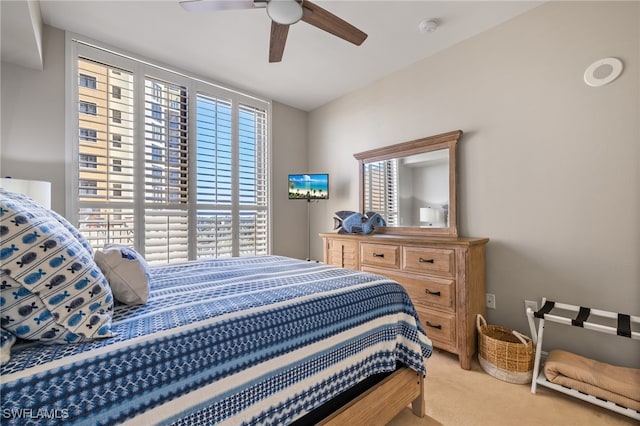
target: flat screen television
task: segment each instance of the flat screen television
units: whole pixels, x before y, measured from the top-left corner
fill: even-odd
[[[329,175],[325,173],[323,174],[288,174],[288,198],[291,199],[316,200],[329,198]]]

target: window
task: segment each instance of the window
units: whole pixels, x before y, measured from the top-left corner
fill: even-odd
[[[112,86],[112,97],[115,99],[121,99],[121,88],[118,86],[114,86],[116,85]]]
[[[79,130],[80,140],[82,141],[93,142],[97,142],[97,131],[93,129],[84,128],[80,128]]]
[[[162,109],[160,105],[155,103],[153,103],[151,104],[152,114],[152,118],[155,120],[162,120]]]
[[[153,101],[159,101],[162,97],[162,88],[160,84],[153,82],[151,82],[151,91],[150,95]]]
[[[157,147],[151,146],[151,154],[150,160],[155,163],[162,162],[163,158],[162,159],[163,150],[159,147]]]
[[[79,228],[95,248],[114,242],[135,245],[151,265],[212,257],[269,254],[268,139],[269,103],[257,99],[115,55],[95,52],[91,47],[73,42],[77,53],[74,65],[76,73],[95,79],[97,92],[88,93],[79,82],[74,89],[77,105],[91,101],[110,112],[109,116],[78,114],[77,125],[80,137],[74,142],[81,165],[75,180],[79,197],[72,202]]]
[[[97,182],[96,181],[86,180],[79,180],[79,195],[83,196],[90,196],[97,195],[98,193],[97,186]]]
[[[156,124],[151,124],[147,127],[149,127],[149,132],[148,137],[150,140],[155,141],[161,143],[164,141],[165,137],[164,138],[165,131],[164,127],[161,126]]]
[[[234,233],[240,237],[236,247],[240,255],[260,254],[267,251],[268,243],[268,216],[266,142],[266,115],[264,110],[242,105],[238,108],[238,119],[237,124],[238,140],[235,144],[233,138],[233,108],[230,100],[199,95],[196,104],[198,109],[197,138],[197,152],[198,164],[197,177],[198,257],[219,256],[229,255],[233,249],[232,241]],[[234,205],[233,201],[236,196],[239,201],[240,208],[234,224],[233,217]],[[234,185],[234,169],[238,174],[238,183]],[[234,163],[234,152],[237,148],[238,158]]]
[[[79,112],[82,113],[92,115],[97,115],[97,106],[96,104],[91,102],[81,101],[79,104]]]
[[[85,87],[91,89],[96,89],[97,87],[97,81],[95,77],[93,76],[88,75],[80,73],[79,76],[79,86],[81,87]]]
[[[398,183],[398,159],[382,161],[371,163],[367,163],[364,168],[365,190],[364,194],[365,202],[365,211],[374,211],[381,214],[389,225],[398,225],[398,198],[399,192]]]
[[[113,185],[113,196],[116,197],[121,197],[122,195],[122,189],[121,191],[122,185],[123,184],[115,183]]]
[[[97,156],[93,155],[81,154],[80,157],[79,167],[89,168],[93,168],[93,169],[97,168]]]
[[[78,124],[80,136],[77,146],[78,157],[82,163],[93,157],[100,160],[95,168],[79,168],[78,177],[79,196],[76,202],[77,221],[80,230],[95,248],[99,248],[108,243],[134,244],[135,229],[133,171],[130,164],[134,157],[133,126],[115,124],[104,113],[93,116],[78,114]],[[133,103],[131,92],[133,85],[133,74],[89,60],[77,60],[78,72],[97,80],[97,89],[90,92],[78,88],[76,97],[79,104],[83,102],[94,102],[106,111],[133,111]],[[115,86],[121,87],[121,100],[108,95],[109,88]]]

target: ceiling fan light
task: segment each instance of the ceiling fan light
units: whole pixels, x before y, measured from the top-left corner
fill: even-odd
[[[299,21],[303,15],[303,9],[300,3],[295,0],[270,0],[266,7],[268,16],[276,23],[284,25],[290,25]]]

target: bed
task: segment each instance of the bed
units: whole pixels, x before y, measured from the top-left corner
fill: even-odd
[[[1,420],[3,424],[73,424],[82,425],[133,424],[308,424],[313,423],[342,424],[345,418],[363,424],[385,423],[412,401],[416,415],[424,415],[424,390],[425,362],[433,350],[404,288],[386,277],[278,256],[260,256],[196,261],[148,268],[149,294],[145,304],[130,305],[114,302],[109,328],[104,336],[61,344],[19,340],[12,346],[10,359],[0,369]],[[18,274],[7,267],[13,259],[5,255],[2,272],[4,278]],[[345,404],[341,397],[356,390]]]

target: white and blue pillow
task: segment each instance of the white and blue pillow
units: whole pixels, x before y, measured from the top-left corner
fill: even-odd
[[[16,337],[11,333],[3,329],[0,329],[0,363],[4,364],[10,360],[10,356],[11,350],[16,341]]]
[[[84,238],[67,221],[24,196],[13,193],[0,188],[0,261],[2,272],[0,294],[0,316],[3,330],[23,339],[61,343],[68,343],[112,336],[111,323],[114,304],[113,296],[106,279],[94,261],[90,247]]]
[[[108,281],[114,297],[118,301],[130,305],[145,304],[149,296],[150,288],[150,279],[148,266],[144,258],[136,251],[132,247],[116,244],[106,245],[102,250],[96,250],[94,257],[95,262],[100,268]]]

